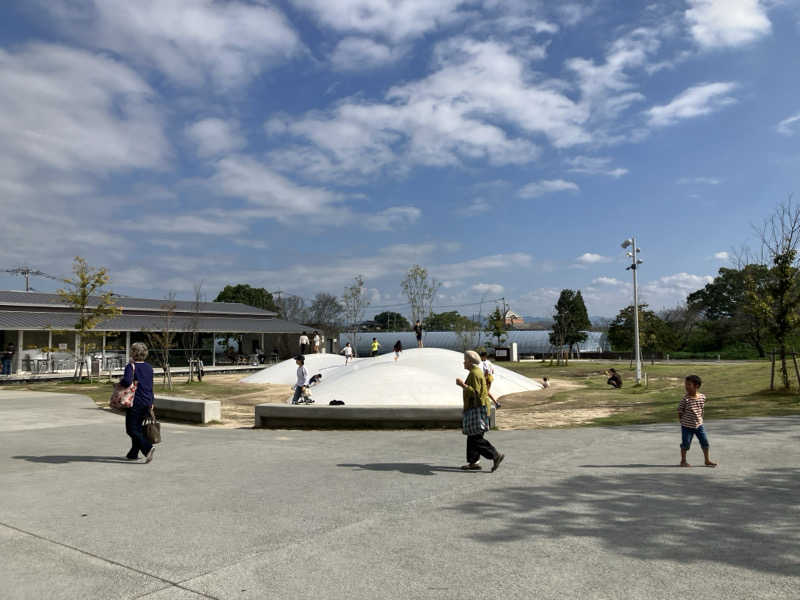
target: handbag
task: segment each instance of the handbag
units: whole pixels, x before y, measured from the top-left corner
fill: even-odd
[[[145,433],[149,441],[153,444],[157,444],[161,442],[161,432],[160,423],[157,419],[153,408],[151,405],[150,413],[146,418],[144,423]]]
[[[131,407],[133,403],[134,397],[137,387],[137,381],[134,379],[129,387],[125,387],[119,382],[115,383],[114,388],[109,402],[111,409],[121,410],[126,409]],[[132,370],[132,379],[135,375],[135,364],[131,362]]]
[[[468,409],[463,413],[462,422],[462,430],[463,434],[468,436],[481,434],[488,431],[488,416],[485,406],[481,406]]]

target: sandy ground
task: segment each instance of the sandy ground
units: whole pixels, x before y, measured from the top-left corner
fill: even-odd
[[[580,384],[566,380],[556,379],[550,379],[550,387],[539,391],[525,392],[507,395],[499,399],[502,407],[497,411],[496,422],[497,428],[501,430],[510,430],[559,427],[578,425],[589,422],[596,418],[608,416],[621,409],[602,407],[577,408],[564,406],[569,403],[564,401],[553,402],[552,397],[559,392],[583,388]]]
[[[570,426],[585,423],[597,418],[613,414],[617,409],[601,407],[595,408],[572,408],[564,407],[564,402],[551,402],[553,395],[562,391],[582,388],[580,384],[564,380],[551,380],[551,387],[547,389],[506,395],[500,399],[502,407],[497,412],[497,427],[501,430],[513,430]],[[252,384],[259,389],[251,393],[236,395],[225,399],[222,406],[224,423],[212,426],[226,428],[253,427],[253,405],[265,402],[283,402],[292,395],[290,386],[271,384]],[[214,381],[235,383],[239,381],[237,375],[215,376]]]

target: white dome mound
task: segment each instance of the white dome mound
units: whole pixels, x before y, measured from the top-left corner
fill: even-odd
[[[293,358],[268,367],[241,380],[242,383],[266,383],[292,385],[296,384],[296,375],[297,365]],[[310,354],[305,356],[305,363],[310,375],[322,373],[324,379],[332,369],[343,366],[345,361],[344,357],[336,354]]]
[[[462,400],[461,390],[455,385],[455,378],[466,378],[467,373],[463,366],[463,354],[454,351],[435,348],[413,349],[402,351],[398,361],[394,361],[394,353],[384,354],[374,358],[357,359],[344,367],[344,357],[336,355],[311,355],[307,357],[306,366],[310,374],[322,373],[323,377],[321,383],[312,387],[312,395],[316,404],[327,404],[332,400],[342,400],[348,405],[376,405],[461,406]],[[511,393],[543,389],[541,385],[533,380],[495,364],[495,377],[491,392],[496,398]],[[290,360],[266,369],[243,380],[252,383],[277,383],[294,384],[296,368],[294,361]]]

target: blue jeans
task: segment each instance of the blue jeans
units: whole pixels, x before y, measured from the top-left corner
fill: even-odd
[[[698,428],[694,429],[681,426],[682,442],[680,447],[686,451],[690,448],[693,436],[697,436],[701,448],[705,449],[709,448],[709,443],[703,425],[700,425]]]
[[[2,375],[11,375],[12,373],[12,359],[2,359]]]

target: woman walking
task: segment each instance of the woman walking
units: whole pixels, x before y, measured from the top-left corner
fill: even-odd
[[[467,463],[461,467],[465,470],[480,470],[479,460],[481,455],[493,460],[492,472],[496,471],[505,456],[497,450],[488,440],[484,439],[484,434],[489,428],[489,400],[487,388],[482,369],[480,356],[475,351],[466,351],[464,355],[464,368],[469,371],[466,381],[456,378],[456,384],[463,389],[463,420],[462,431],[467,437],[467,444],[466,453]]]
[[[131,448],[125,457],[129,460],[137,460],[140,452],[146,457],[145,463],[149,463],[153,460],[154,447],[145,434],[144,421],[151,413],[154,399],[153,388],[153,371],[152,366],[145,362],[148,354],[148,347],[142,343],[134,343],[131,347],[131,362],[125,367],[124,374],[120,382],[121,386],[128,387],[136,380],[137,385],[132,406],[126,410],[126,432],[132,440]]]

